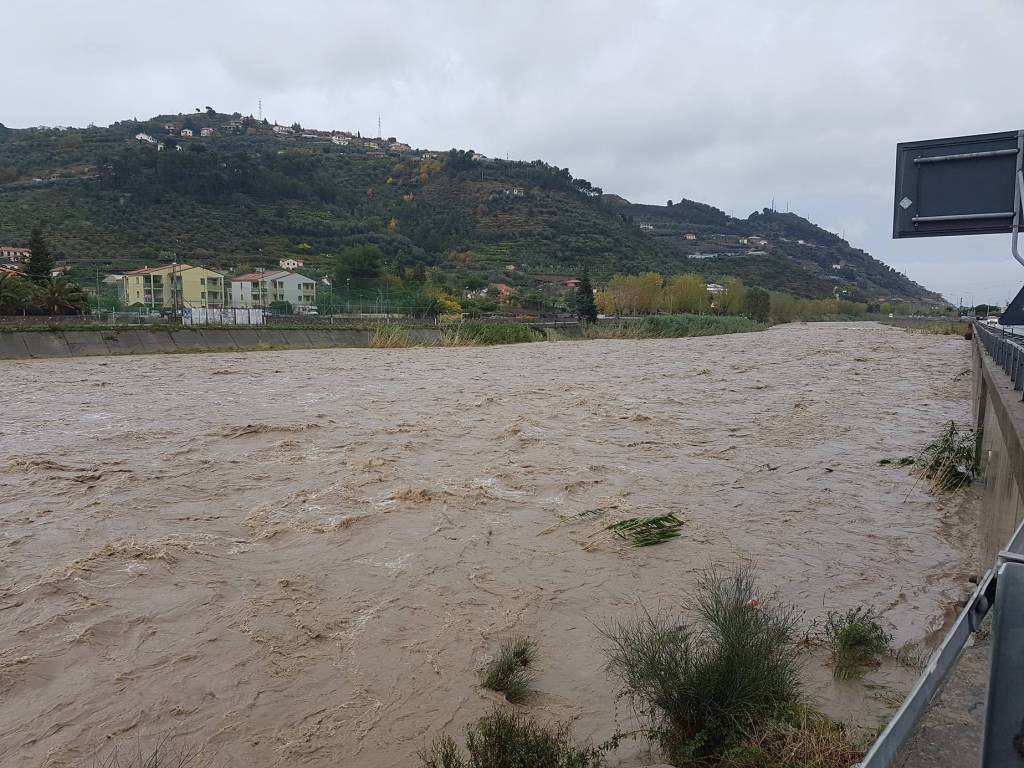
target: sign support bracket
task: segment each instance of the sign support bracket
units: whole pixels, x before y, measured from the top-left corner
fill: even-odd
[[[1021,254],[1018,247],[1018,236],[1021,222],[1022,210],[1022,202],[1024,202],[1024,130],[1019,130],[1017,136],[1018,145],[1016,163],[1014,198],[1014,214],[1012,228],[1011,252],[1015,260],[1024,266],[1024,258]]]

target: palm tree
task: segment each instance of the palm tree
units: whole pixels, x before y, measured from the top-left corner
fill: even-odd
[[[61,277],[51,277],[40,283],[37,290],[37,304],[48,313],[54,315],[67,313],[74,314],[83,312],[88,306],[88,301],[84,292],[78,284]]]
[[[18,276],[7,273],[0,273],[0,315],[7,315],[21,313],[30,306],[32,298],[32,288],[28,281]]]

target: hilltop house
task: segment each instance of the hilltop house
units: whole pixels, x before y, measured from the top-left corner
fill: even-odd
[[[132,270],[122,275],[119,293],[123,303],[128,306],[139,304],[156,309],[173,308],[221,308],[225,306],[225,278],[223,274],[206,268],[182,264],[170,264],[165,266]]]
[[[181,137],[185,138],[189,138],[193,137],[193,131],[187,128],[183,128],[180,132]]]
[[[708,293],[714,296],[725,292],[726,291],[725,287],[719,284],[714,283],[710,283],[706,285]]]
[[[697,235],[693,233],[685,233],[684,238],[688,241],[693,241],[697,240]]]
[[[508,303],[511,297],[514,292],[514,288],[504,283],[497,283],[490,286],[496,293],[501,303]]]
[[[167,123],[162,126],[165,132],[172,134],[177,131],[177,127],[173,124]]]
[[[335,144],[341,146],[348,146],[350,139],[344,136],[336,136],[331,136],[331,142]]]
[[[398,142],[394,142],[389,145],[388,150],[396,152],[412,152],[412,147],[406,143]]]
[[[30,249],[21,247],[0,246],[0,259],[12,263],[26,263],[30,255]]]
[[[575,278],[571,278],[563,281],[562,286],[568,289],[575,290],[579,285],[581,281]]]
[[[214,129],[210,127],[205,127],[200,130],[201,137],[211,137],[214,133]]]
[[[272,129],[273,133],[279,135],[289,135],[293,133],[293,131],[290,127],[278,125],[274,125]]]
[[[316,284],[314,280],[303,275],[286,271],[264,271],[239,275],[231,280],[231,292],[232,306],[240,308],[268,308],[271,303],[281,301],[290,303],[293,308],[311,307],[315,306]]]
[[[285,270],[291,270],[304,267],[304,261],[292,258],[279,260],[279,266]]]
[[[24,277],[24,272],[20,268],[12,266],[0,265],[0,277],[5,275],[13,277]]]
[[[144,132],[140,132],[135,135],[135,139],[141,142],[152,144],[156,144],[157,142],[155,138],[148,134]]]
[[[653,230],[654,226],[652,223],[642,222],[638,225],[640,230]]]

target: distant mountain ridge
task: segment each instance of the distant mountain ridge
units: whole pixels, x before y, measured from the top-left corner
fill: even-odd
[[[468,151],[420,151],[394,138],[364,137],[357,133],[274,125],[237,114],[208,110],[125,121],[106,127],[0,129],[0,245],[23,245],[32,226],[43,225],[61,259],[79,276],[178,259],[230,270],[275,265],[280,258],[301,257],[312,271],[327,271],[332,254],[351,244],[374,243],[381,247],[393,268],[432,267],[454,288],[496,281],[537,289],[587,268],[599,282],[616,273],[658,271],[666,275],[695,271],[710,278],[734,274],[749,283],[802,296],[942,302],[940,297],[800,216],[764,210],[738,220],[709,205],[685,199],[668,207],[632,203],[548,163],[496,160]]]

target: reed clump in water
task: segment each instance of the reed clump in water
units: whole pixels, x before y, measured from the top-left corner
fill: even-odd
[[[795,611],[772,595],[762,594],[750,569],[742,567],[726,574],[713,567],[700,577],[695,597],[697,620],[691,623],[665,614],[653,615],[643,610],[602,630],[607,643],[608,671],[620,681],[639,718],[646,723],[645,732],[660,745],[669,761],[676,765],[716,764],[732,749],[759,732],[765,724],[781,720],[804,700],[795,641],[797,618]]]
[[[397,324],[390,323],[380,325],[372,330],[370,346],[374,348],[404,348],[416,346],[416,342],[411,338],[405,328]]]
[[[747,736],[739,746],[733,749],[718,762],[718,768],[847,768],[858,763],[866,752],[860,739],[854,737],[844,725],[808,708],[797,708],[788,713],[785,719],[772,720]]]
[[[616,321],[603,321],[585,326],[583,333],[585,338],[622,339],[637,339],[670,338],[715,335],[763,330],[768,326],[738,316],[692,315],[652,315],[646,317],[627,319]]]
[[[881,623],[881,615],[873,609],[861,606],[844,611],[830,611],[827,616],[825,626],[825,639],[830,648],[834,676],[838,679],[847,679],[859,677],[869,666],[877,666],[882,655],[889,651],[892,636]]]
[[[538,650],[536,642],[529,637],[519,636],[511,636],[502,641],[495,656],[481,669],[481,685],[485,688],[504,693],[507,701],[514,703],[522,703],[528,697],[533,680]]]
[[[453,326],[449,326],[442,329],[441,346],[462,346],[493,345],[523,343],[538,341],[543,339],[543,335],[526,324],[520,323],[497,323],[466,322]]]
[[[450,736],[441,736],[428,748],[419,753],[422,768],[598,768],[603,764],[600,752],[593,748],[577,746],[567,724],[547,728],[528,717],[497,708],[466,728],[466,756]]]
[[[942,430],[937,438],[922,451],[917,460],[917,464],[925,478],[931,481],[935,489],[943,491],[955,491],[968,484],[973,480],[975,471],[975,439],[973,430],[960,428],[954,421],[950,421]]]

